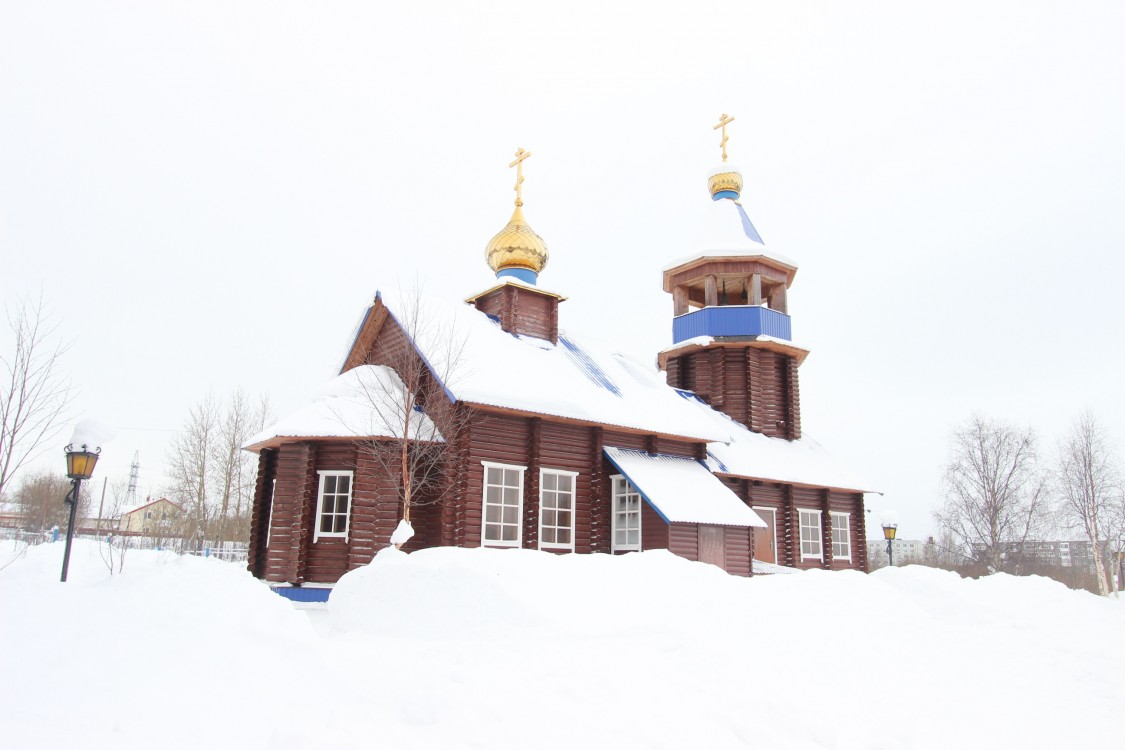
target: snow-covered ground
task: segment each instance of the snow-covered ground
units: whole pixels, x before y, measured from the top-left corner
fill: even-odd
[[[437,549],[407,555],[390,550],[341,581],[328,607],[299,610],[231,563],[131,550],[123,574],[110,577],[93,542],[77,542],[68,585],[57,583],[63,545],[41,545],[0,571],[0,746],[7,748],[538,748],[1047,748],[1116,745],[1125,693],[1125,603],[1070,590],[1046,579],[994,576],[977,582],[921,567],[882,570],[874,574],[813,572],[746,580],[663,553],[608,556],[557,556],[529,551]],[[0,566],[10,559],[11,545],[0,546]]]

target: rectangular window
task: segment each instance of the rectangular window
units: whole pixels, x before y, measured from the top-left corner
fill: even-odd
[[[526,467],[482,462],[484,469],[484,485],[482,546],[513,547],[521,547],[521,531],[523,484],[523,478]]]
[[[315,542],[322,538],[347,538],[350,513],[353,471],[319,471],[319,484],[316,521],[313,540]]]
[[[540,486],[539,545],[541,549],[574,549],[575,489],[577,473],[543,469],[540,474]]]
[[[613,476],[612,552],[641,550],[641,497],[634,487],[622,475]]]
[[[850,526],[850,514],[845,512],[831,512],[832,526],[832,555],[834,560],[851,561]]]
[[[822,545],[821,515],[819,510],[812,510],[798,509],[799,514],[801,549],[801,559],[816,559],[823,560]]]

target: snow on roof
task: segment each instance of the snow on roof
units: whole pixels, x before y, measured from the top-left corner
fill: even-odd
[[[167,503],[182,511],[182,506],[166,498],[159,498],[157,499],[147,499],[144,503],[136,505],[126,506],[119,509],[117,515],[122,516],[135,512],[148,507],[162,503]]]
[[[402,425],[395,416],[401,414],[404,386],[398,375],[386,366],[362,365],[335,377],[319,389],[310,404],[287,415],[248,441],[243,447],[250,450],[256,450],[287,437],[401,437]],[[415,411],[411,416],[411,435],[433,436],[440,440],[440,433],[425,414]]]
[[[662,349],[658,354],[665,355],[684,349],[695,347],[705,347],[715,342],[715,337],[704,335],[689,338]],[[791,350],[796,349],[808,354],[808,350],[796,344],[790,340],[764,334],[738,337],[740,343],[748,340],[784,346]]]
[[[862,492],[874,492],[873,485],[865,479],[856,476],[817,442],[806,435],[796,441],[769,437],[749,430],[731,420],[736,428],[729,443],[713,443],[709,445],[707,465],[712,472],[777,482],[810,485]]]
[[[795,261],[766,247],[745,209],[740,202],[727,198],[711,201],[705,212],[694,239],[690,246],[692,252],[668,265],[664,270],[670,270],[688,261],[703,257],[762,256],[772,259],[795,269],[797,265]]]
[[[607,446],[604,450],[610,460],[659,514],[669,523],[693,523],[748,527],[767,527],[760,518],[700,462],[690,458],[664,455],[655,455],[644,452]]]
[[[792,575],[801,572],[800,569],[783,566],[754,559],[752,561],[752,571],[753,575]]]
[[[500,278],[490,287],[468,298],[466,302],[472,302],[481,297],[505,286],[513,286],[538,292],[557,298],[563,302],[566,298],[564,296],[513,276],[505,276]]]
[[[539,338],[515,335],[503,331],[498,322],[470,305],[425,299],[419,318],[427,322],[412,334],[418,349],[436,375],[446,374],[444,385],[456,400],[473,403],[705,441],[730,440],[731,425],[716,417],[717,413],[699,408],[665,382],[664,375],[653,366],[640,363],[609,346],[560,331],[558,345]],[[398,321],[401,304],[388,293],[382,299]]]

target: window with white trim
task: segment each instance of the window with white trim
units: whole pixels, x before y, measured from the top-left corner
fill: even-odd
[[[484,470],[484,482],[482,546],[517,547],[521,545],[521,529],[523,486],[523,476],[527,467],[483,462]]]
[[[577,473],[566,471],[542,469],[540,476],[539,545],[541,549],[574,550],[575,488]]]
[[[832,528],[832,556],[834,560],[851,561],[850,524],[850,514],[846,512],[831,512]]]
[[[350,514],[353,471],[318,471],[319,481],[316,521],[314,530],[313,543],[323,538],[347,538]]]
[[[799,515],[801,550],[801,559],[816,559],[823,560],[822,541],[821,512],[817,510],[798,509]]]
[[[622,551],[641,550],[641,496],[633,486],[621,475],[612,476],[613,487],[612,498],[612,552]]]

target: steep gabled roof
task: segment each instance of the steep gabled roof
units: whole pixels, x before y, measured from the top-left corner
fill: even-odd
[[[634,360],[609,346],[561,331],[557,345],[543,339],[509,334],[501,329],[498,322],[468,304],[422,299],[417,331],[404,330],[435,377],[445,373],[442,383],[453,400],[479,405],[706,442],[729,439],[730,425],[714,413],[696,408],[682,393],[668,386],[663,375],[654,367]],[[385,305],[391,318],[399,322],[401,303],[383,293],[372,308]],[[362,325],[346,361],[355,361],[365,333]],[[377,319],[377,313],[368,312],[368,319]]]

